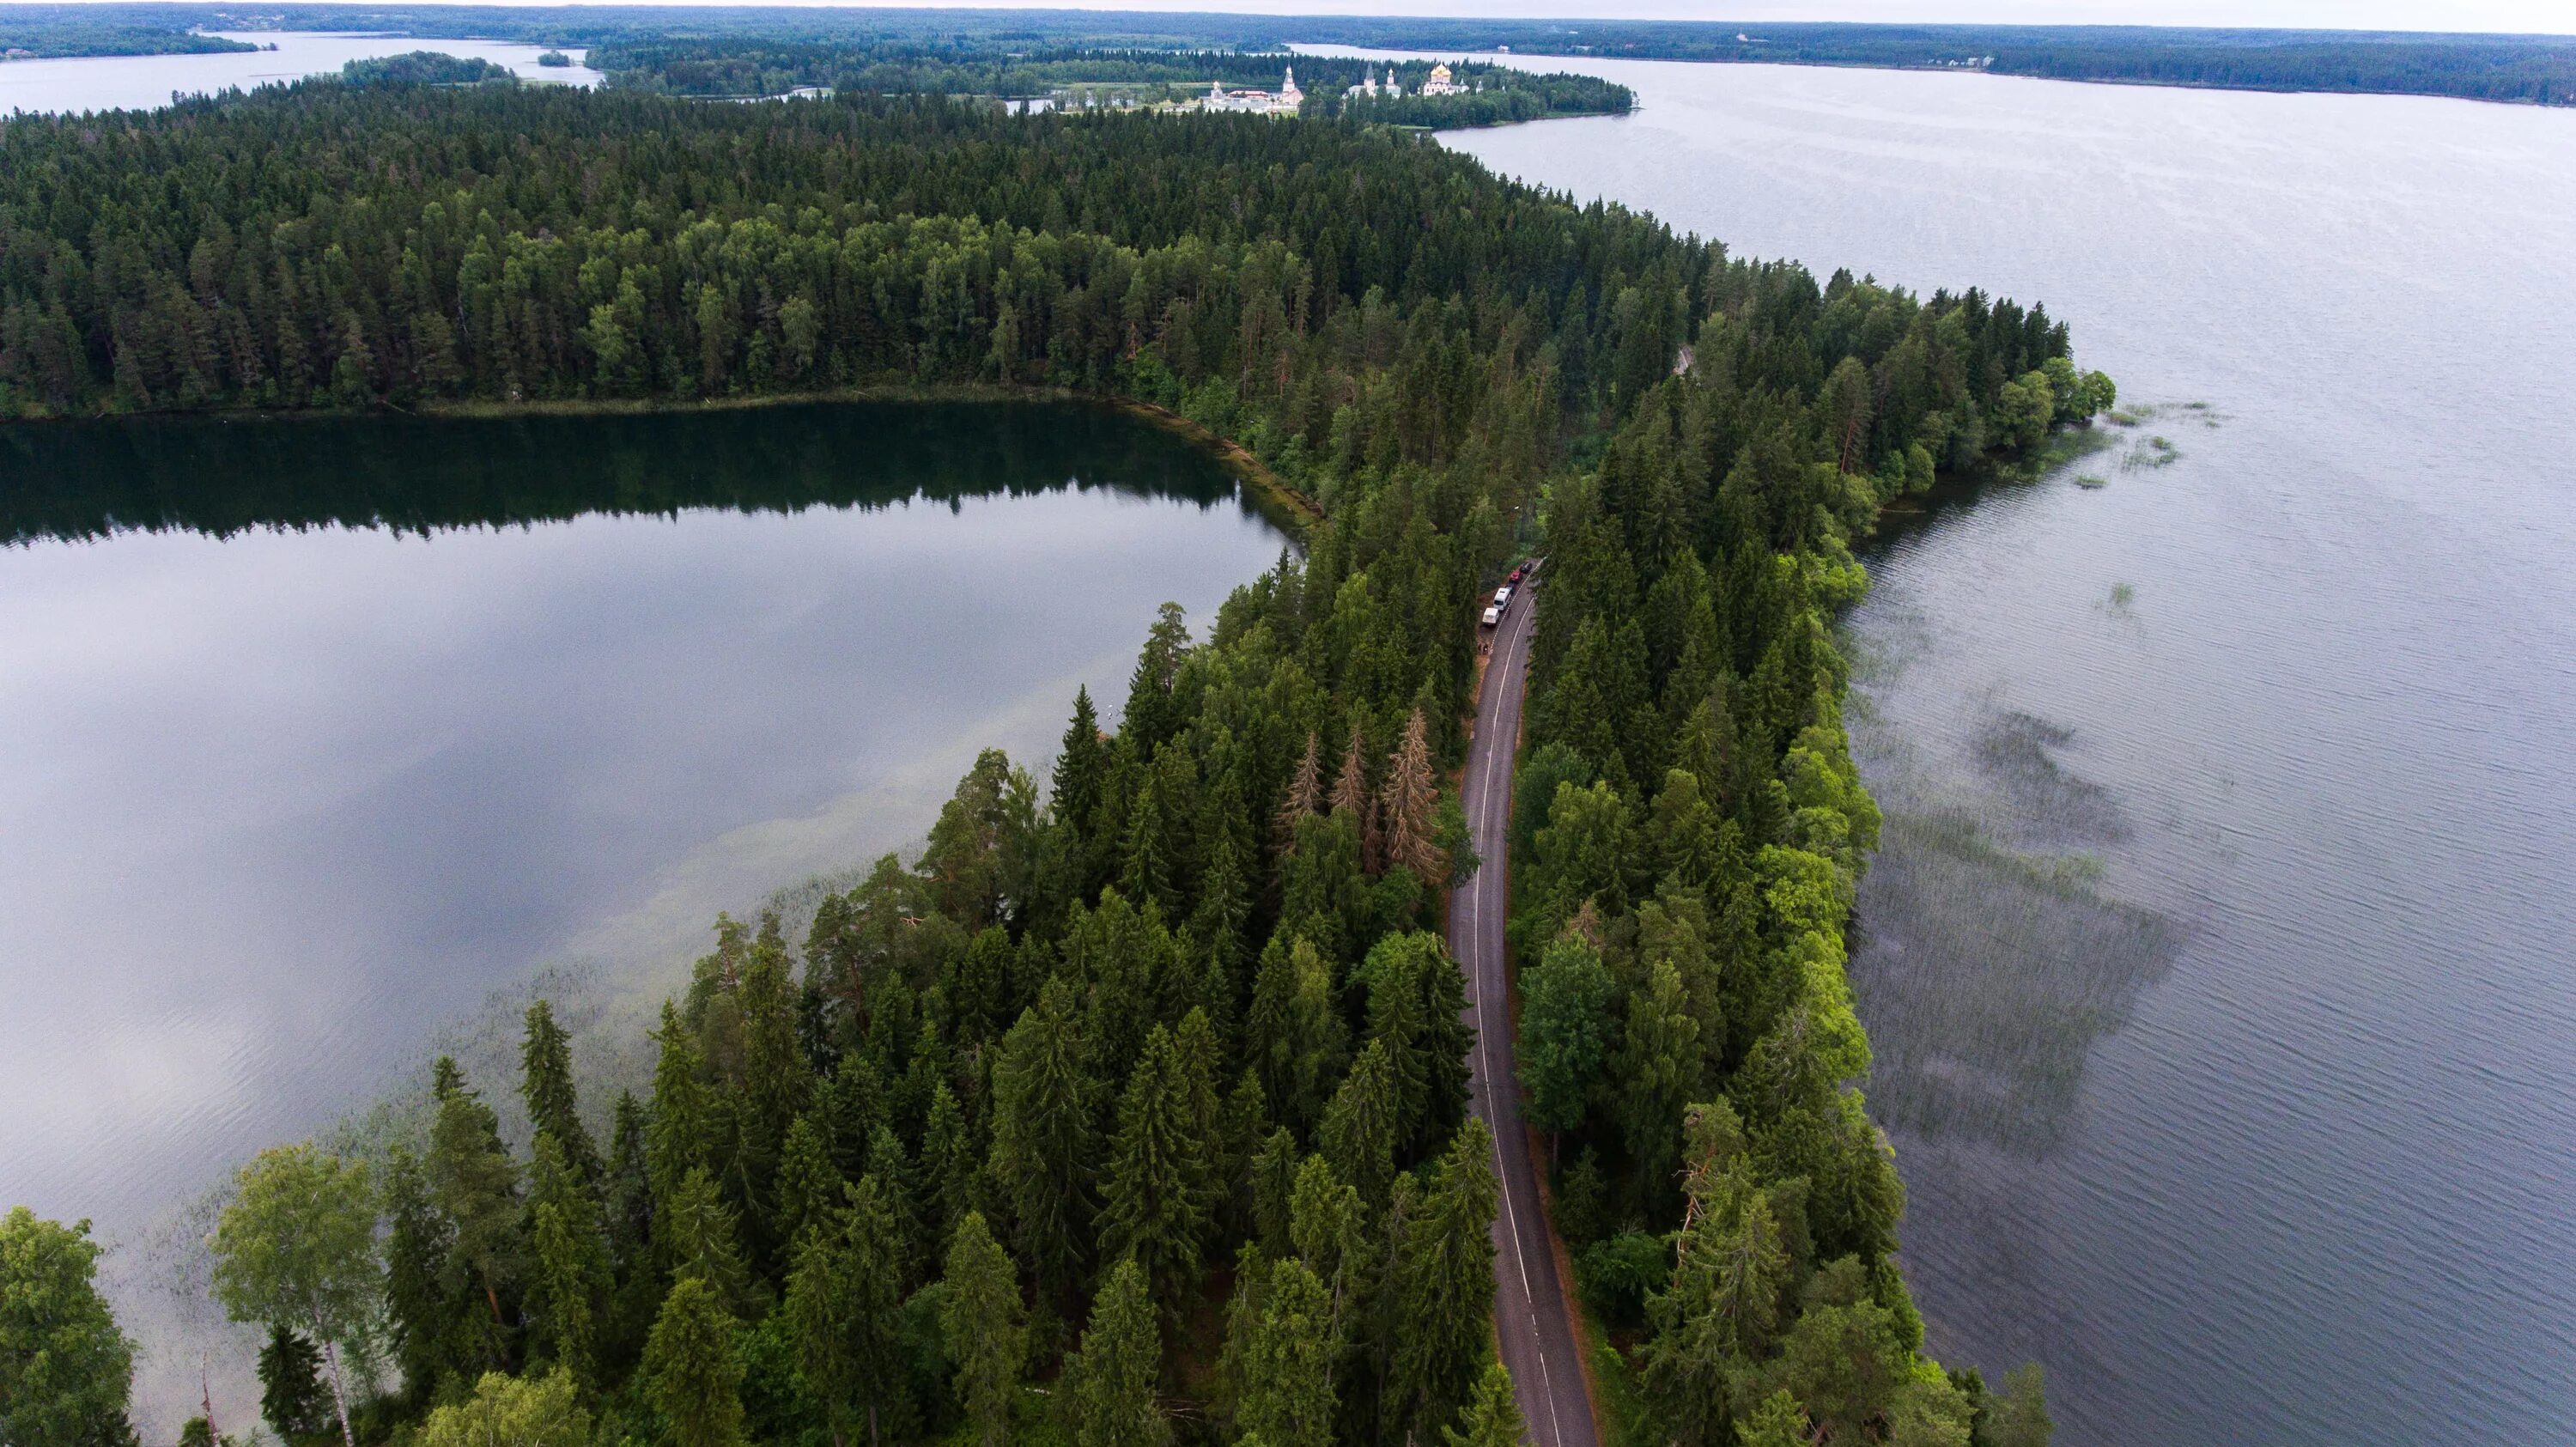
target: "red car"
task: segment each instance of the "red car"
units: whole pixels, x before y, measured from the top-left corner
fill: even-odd
[[[1524,564],[1513,569],[1508,580],[1509,584],[1516,585],[1520,583],[1524,577],[1528,566]]]

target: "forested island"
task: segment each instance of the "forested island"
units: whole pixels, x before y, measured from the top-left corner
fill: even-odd
[[[2576,37],[2376,31],[2065,25],[1925,25],[1604,19],[1529,20],[1094,11],[565,6],[300,5],[290,10],[146,2],[11,7],[0,49],[23,46],[39,54],[131,54],[170,49],[223,49],[237,45],[192,31],[318,30],[520,40],[549,46],[702,45],[781,57],[807,46],[850,53],[885,52],[900,68],[935,72],[945,51],[970,68],[1055,51],[1199,51],[1275,53],[1294,43],[1440,52],[1947,69],[2072,80],[2264,90],[2420,94],[2550,105],[2576,104]],[[880,88],[963,88],[939,82]]]
[[[1616,1440],[1781,1447],[1820,1441],[2029,1447],[2049,1434],[2033,1373],[2000,1390],[1931,1362],[1895,1253],[1904,1193],[1859,1089],[1870,1060],[1844,975],[1846,921],[1879,821],[1847,755],[1833,615],[1866,585],[1850,541],[1939,472],[2018,465],[2113,400],[2040,308],[1748,261],[1633,212],[1518,186],[1409,132],[1357,121],[1125,114],[1014,116],[932,95],[716,107],[632,92],[329,81],[98,119],[19,118],[0,130],[0,411],[23,420],[116,411],[702,402],[870,386],[1045,387],[1163,405],[1246,447],[1322,507],[1302,550],[1235,593],[1201,633],[1171,608],[1145,640],[1114,727],[1080,695],[1053,761],[978,760],[910,861],[890,855],[793,935],[775,918],[715,921],[715,945],[660,1014],[649,1084],[584,1092],[553,1013],[531,1008],[517,1080],[432,1071],[422,1123],[390,1140],[280,1146],[243,1167],[212,1243],[215,1298],[266,1334],[264,1415],[290,1442],[980,1443],[1511,1444],[1522,1428],[1492,1345],[1491,1141],[1468,1111],[1460,975],[1436,932],[1445,887],[1473,867],[1451,781],[1479,663],[1476,606],[1532,535],[1548,558],[1513,845],[1528,1110],[1552,1141],[1556,1211],[1601,1335],[1593,1363]],[[0,1221],[10,1331],[45,1345],[0,1356],[0,1440],[126,1442],[125,1344],[90,1286],[96,1247],[22,1211]]]
[[[1163,104],[1195,101],[1213,82],[1229,88],[1275,88],[1287,67],[1296,66],[1310,117],[1333,117],[1350,108],[1367,118],[1397,124],[1459,126],[1502,124],[1566,115],[1626,113],[1634,104],[1629,88],[1588,76],[1532,73],[1498,65],[1463,62],[1453,66],[1455,94],[1425,95],[1431,62],[1387,64],[1260,50],[1059,47],[1036,50],[1008,50],[1001,42],[929,43],[913,39],[870,41],[783,41],[758,37],[652,38],[607,42],[593,47],[586,60],[616,87],[709,98],[774,96],[804,89],[1054,98],[1065,104]],[[1404,92],[1401,96],[1349,93],[1376,76]]]

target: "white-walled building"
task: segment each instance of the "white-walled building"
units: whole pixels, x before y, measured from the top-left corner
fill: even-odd
[[[1274,115],[1295,115],[1303,105],[1304,93],[1295,81],[1293,65],[1285,70],[1282,88],[1276,92],[1245,89],[1228,91],[1221,81],[1214,81],[1201,106],[1203,110]]]

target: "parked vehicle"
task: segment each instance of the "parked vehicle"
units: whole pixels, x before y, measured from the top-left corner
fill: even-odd
[[[1500,609],[1508,606],[1513,589],[1507,585],[1502,587],[1498,587],[1493,597],[1492,602],[1494,607]]]
[[[1502,616],[1502,608],[1498,605],[1485,608],[1482,617],[1482,625],[1489,628],[1497,626]]]

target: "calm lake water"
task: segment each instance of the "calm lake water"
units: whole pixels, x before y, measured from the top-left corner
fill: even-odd
[[[174,94],[194,95],[292,82],[316,74],[338,72],[347,61],[423,50],[490,61],[508,67],[527,81],[598,85],[601,75],[580,65],[587,52],[577,47],[564,51],[576,64],[569,68],[546,68],[536,64],[545,47],[496,41],[265,31],[223,34],[252,44],[278,47],[273,51],[186,55],[0,61],[0,116],[12,111],[59,112],[151,108],[169,104]]]
[[[1081,406],[837,406],[493,423],[306,419],[0,428],[0,900],[1,1197],[126,1239],[257,1147],[302,1136],[417,1072],[435,1030],[544,965],[589,967],[655,990],[704,945],[716,910],[748,911],[774,889],[914,844],[981,745],[1036,766],[1051,753],[1079,685],[1114,709],[1158,603],[1179,600],[1202,627],[1226,593],[1276,559],[1284,536],[1245,503],[1221,466],[1176,437]]]
[[[1749,253],[2045,302],[2148,416],[2105,451],[2040,484],[1951,499],[1877,548],[1875,592],[1850,623],[1862,671],[1852,715],[1865,773],[1891,815],[1886,849],[1863,891],[1855,982],[1880,1055],[1872,1105],[1894,1131],[1910,1196],[1906,1259],[1940,1356],[1994,1371],[2038,1357],[2068,1444],[2576,1441],[2576,781],[2576,223],[2576,114],[2428,99],[2231,94],[1876,71],[1595,63],[1641,94],[1641,113],[1446,137],[1506,173],[1649,210]]]

